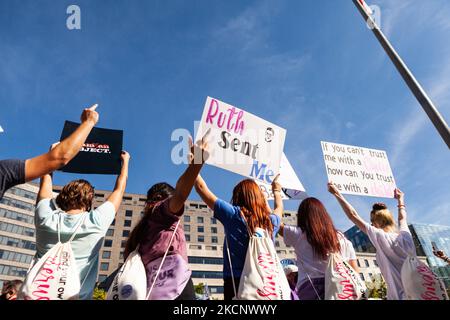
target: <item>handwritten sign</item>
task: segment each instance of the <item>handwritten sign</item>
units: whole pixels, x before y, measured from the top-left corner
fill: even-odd
[[[279,182],[282,187],[282,200],[304,200],[307,196],[305,189],[299,179],[287,158],[283,152],[282,156],[279,173],[280,173]],[[272,191],[271,185],[260,181],[256,181],[260,188],[268,199],[269,200],[275,199],[274,198]]]
[[[325,164],[325,168],[328,176],[328,180],[336,184],[341,193],[357,195],[380,197],[393,198],[396,185],[393,174],[391,170],[386,152],[379,150],[321,141]]]
[[[202,138],[205,133],[210,129],[209,139],[210,143],[210,156],[206,163],[229,171],[267,183],[271,183],[273,179],[279,171],[281,158],[285,140],[286,130],[239,108],[210,97],[208,97],[206,101],[203,113],[196,136],[196,141]]]

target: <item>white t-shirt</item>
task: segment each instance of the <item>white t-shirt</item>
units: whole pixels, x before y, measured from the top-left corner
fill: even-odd
[[[298,277],[297,288],[305,281],[307,280],[307,272],[311,278],[321,278],[325,277],[325,273],[328,263],[328,259],[323,260],[315,255],[312,247],[309,243],[305,234],[300,227],[284,225],[284,232],[283,230],[285,244],[289,246],[293,246],[297,257]],[[349,240],[347,240],[343,234],[338,233],[338,237],[341,249],[340,253],[345,261],[356,260],[356,254],[352,244]]]
[[[378,264],[387,286],[387,300],[402,300],[406,299],[401,279],[401,269],[405,260],[409,254],[416,255],[415,245],[412,236],[406,223],[402,224],[398,233],[396,232],[386,232],[381,229],[372,226],[368,223],[366,223],[367,234],[371,242],[376,249],[376,256]]]
[[[99,252],[101,248],[105,234],[115,217],[115,207],[111,202],[107,201],[96,209],[89,212],[83,224],[79,229],[77,234],[72,242],[72,247],[76,263],[79,271],[80,281],[84,282],[80,292],[80,300],[91,299],[97,277],[98,261]],[[65,242],[69,240],[80,221],[85,215],[81,213],[79,214],[68,214],[57,209],[51,199],[43,199],[37,204],[35,217],[36,235],[36,257],[39,259],[58,242],[58,234],[57,229],[59,213],[61,214],[61,242]]]

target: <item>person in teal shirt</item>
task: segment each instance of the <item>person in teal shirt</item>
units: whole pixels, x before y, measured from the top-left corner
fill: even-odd
[[[41,178],[35,215],[36,237],[36,244],[37,250],[35,260],[37,261],[58,242],[58,223],[60,223],[60,236],[63,243],[68,241],[79,224],[81,224],[72,243],[72,247],[79,274],[81,285],[79,299],[84,300],[91,299],[97,276],[99,252],[106,232],[113,221],[121,203],[123,195],[125,191],[128,174],[128,166],[130,157],[127,152],[122,152],[122,167],[121,172],[117,179],[114,190],[103,204],[96,209],[92,208],[94,196],[94,189],[87,180],[76,180],[69,183],[63,188],[57,197],[53,200],[52,181],[51,175],[46,175]]]

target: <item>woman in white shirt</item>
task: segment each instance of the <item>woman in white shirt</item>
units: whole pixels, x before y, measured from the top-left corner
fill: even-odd
[[[333,183],[329,183],[328,188],[329,192],[334,195],[343,209],[349,219],[362,231],[367,234],[371,242],[376,249],[377,261],[383,276],[387,285],[387,299],[392,300],[402,300],[406,299],[401,279],[401,269],[408,254],[415,255],[416,253],[413,239],[407,224],[407,216],[405,208],[403,192],[395,188],[394,195],[398,202],[398,221],[399,229],[395,224],[394,217],[385,204],[381,203],[375,203],[370,214],[370,218],[371,224],[362,219],[351,205],[342,195]]]
[[[325,292],[325,273],[328,263],[330,253],[340,253],[344,260],[349,262],[352,267],[357,271],[356,260],[356,255],[351,242],[346,239],[344,235],[335,228],[332,220],[323,204],[317,198],[308,198],[302,201],[298,209],[298,226],[293,226],[281,225],[280,233],[284,238],[285,244],[294,247],[297,258],[298,275],[297,286],[297,294],[300,300],[323,300]]]

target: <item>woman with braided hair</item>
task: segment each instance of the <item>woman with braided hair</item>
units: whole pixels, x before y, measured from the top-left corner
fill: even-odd
[[[211,192],[202,177],[199,175],[194,186],[197,192],[209,208],[214,211],[214,218],[218,219],[223,225],[225,230],[226,240],[223,251],[224,261],[223,269],[224,285],[224,300],[231,300],[234,296],[233,284],[237,291],[244,266],[249,240],[249,231],[253,234],[260,228],[264,229],[271,235],[273,241],[279,230],[283,208],[281,193],[281,185],[277,182],[278,176],[273,180],[272,185],[275,201],[275,209],[272,211],[264,195],[255,181],[248,179],[243,180],[234,187],[231,203],[225,201],[218,198]],[[229,246],[230,256],[230,260],[228,259],[227,246]]]

